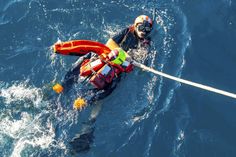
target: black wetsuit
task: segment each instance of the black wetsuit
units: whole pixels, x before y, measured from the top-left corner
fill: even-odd
[[[148,45],[150,41],[150,38],[141,39],[136,36],[135,32],[130,31],[130,28],[126,28],[112,38],[120,47],[126,51],[130,50],[131,49],[136,49],[140,47],[144,47]],[[80,71],[80,67],[82,63],[85,59],[89,59],[92,57],[97,57],[96,53],[91,52],[79,58],[73,66],[66,74],[62,83],[62,85],[64,88],[64,93],[65,93],[70,90],[73,84],[78,81]],[[115,88],[117,84],[120,80],[120,77],[116,77],[112,82],[112,83],[105,88],[101,90],[94,88],[95,89],[83,89],[83,94],[81,97],[85,98],[88,103],[89,104],[97,100],[100,100],[112,93],[112,92]],[[95,93],[88,99],[86,99],[86,94],[88,90],[91,92],[89,93]]]
[[[83,81],[79,81],[80,68],[82,63],[85,59],[90,59],[93,57],[98,57],[96,53],[91,52],[81,57],[77,60],[73,66],[66,74],[63,80],[62,85],[64,89],[64,93],[67,93],[71,88],[74,83],[79,82],[84,84],[84,85],[89,83],[85,80]],[[94,87],[93,88],[91,84],[90,87],[91,88],[83,88],[81,93],[82,95],[81,97],[85,99],[86,99],[87,103],[90,104],[95,101],[98,100],[100,100],[104,98],[110,94],[115,88],[120,79],[119,77],[115,77],[112,82],[112,83],[108,85],[103,89],[98,89]],[[87,97],[88,93],[89,91],[89,98]]]
[[[136,49],[140,47],[147,47],[150,43],[151,40],[150,37],[149,37],[142,39],[139,38],[133,30],[132,32],[130,27],[129,27],[125,29],[124,29],[113,37],[112,38],[123,50],[128,51],[131,49]]]
[[[89,119],[86,123],[86,124],[85,128],[89,128],[84,130],[86,130],[86,131],[78,133],[70,142],[71,145],[74,151],[79,152],[86,151],[90,149],[90,145],[93,141],[94,135],[93,137],[94,128],[93,123],[94,125],[95,119]],[[131,49],[136,49],[140,47],[145,46],[147,40],[149,45],[149,39],[140,39],[134,34],[136,33],[131,32],[129,28],[126,28],[112,38],[118,45],[126,51],[130,50]],[[74,65],[67,73],[62,84],[66,91],[71,88],[72,85],[77,81],[79,76],[81,63],[86,59],[90,59],[90,58],[95,56],[96,58],[96,54],[92,53],[87,54],[87,55],[80,57]],[[91,99],[87,100],[89,105],[90,104],[97,100],[103,99],[104,98],[110,94],[111,94],[120,80],[120,74],[119,77],[115,78],[109,86],[102,90],[94,89],[93,90],[94,95]],[[83,91],[84,94],[87,91]]]

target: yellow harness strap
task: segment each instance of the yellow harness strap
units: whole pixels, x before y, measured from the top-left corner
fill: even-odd
[[[114,50],[116,48],[120,48],[120,47],[114,40],[110,38],[107,42],[106,45],[108,47],[112,50]]]

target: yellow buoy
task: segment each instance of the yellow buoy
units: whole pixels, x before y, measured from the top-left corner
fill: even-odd
[[[60,93],[64,90],[63,89],[62,85],[61,85],[58,83],[54,85],[53,88],[54,91],[59,94]]]
[[[73,108],[77,110],[81,110],[87,105],[86,101],[82,98],[78,98],[74,101]]]

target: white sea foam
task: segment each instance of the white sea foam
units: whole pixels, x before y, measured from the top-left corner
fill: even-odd
[[[0,91],[0,97],[2,97],[4,101],[5,104],[9,104],[14,102],[21,101],[29,100],[34,103],[35,106],[38,106],[42,101],[42,94],[41,89],[35,87],[31,87],[27,85],[27,81],[25,82],[17,84],[18,83],[16,83],[7,88],[2,88]]]
[[[29,114],[25,112],[22,112],[21,115],[20,120],[13,119],[10,115],[8,117],[9,113],[2,112],[0,117],[5,117],[0,120],[0,133],[2,137],[9,137],[13,139],[16,143],[16,144],[23,140],[23,139],[28,137],[37,132],[35,129],[40,127],[34,123],[32,123],[33,119],[32,115]],[[27,87],[27,83],[25,82],[23,83],[16,84],[18,83],[16,83],[11,86],[6,88],[2,88],[0,91],[0,97],[2,97],[5,105],[14,104],[17,102],[22,101],[22,102],[27,101],[31,101],[33,104],[38,105],[42,100],[41,94],[39,89],[31,87]],[[19,146],[18,147],[14,147],[14,152],[13,150],[12,156],[18,156],[20,155],[20,151],[25,147],[24,143],[20,142]],[[24,103],[24,105],[26,104],[28,103]],[[21,147],[22,149],[18,148]],[[2,87],[2,82],[1,85]]]
[[[16,157],[20,156],[21,152],[28,146],[35,147],[39,147],[42,149],[48,148],[54,141],[55,134],[54,129],[51,123],[49,122],[48,121],[47,126],[42,126],[39,115],[35,117],[34,117],[28,113],[24,112],[22,112],[19,120],[12,119],[8,117],[1,119],[0,123],[1,127],[0,130],[0,134],[6,136],[11,137],[14,141],[13,146],[14,144],[14,148],[11,155],[12,157]]]
[[[104,32],[103,34],[103,38],[108,39],[115,35],[116,33],[121,31],[122,29],[122,27],[117,25],[104,25],[105,28],[103,28]]]
[[[55,141],[55,130],[53,125],[53,121],[47,118],[46,122],[43,120],[45,116],[50,115],[54,116],[53,113],[49,113],[50,111],[45,110],[41,108],[41,112],[37,113],[34,112],[22,111],[18,117],[19,118],[15,118],[11,116],[11,110],[7,110],[0,113],[0,143],[4,149],[10,143],[6,142],[6,137],[13,140],[12,147],[13,149],[11,153],[11,157],[19,157],[24,150],[33,148],[38,149],[51,149],[49,148],[56,149],[54,148],[62,149],[66,149],[66,147],[62,141]],[[28,85],[27,81],[22,83],[15,83],[9,87],[4,87],[4,83],[0,81],[0,86],[3,87],[0,91],[0,96],[4,102],[5,106],[15,104],[19,102],[23,102],[24,106],[30,101],[35,107],[41,107],[42,102],[43,103],[41,90],[35,87],[32,87]]]

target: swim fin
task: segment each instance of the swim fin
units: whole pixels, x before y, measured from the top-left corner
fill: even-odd
[[[79,153],[86,152],[90,150],[90,145],[93,141],[94,137],[93,132],[94,134],[94,128],[90,128],[82,133],[75,135],[77,136],[73,138],[70,142],[70,144],[74,152]]]

